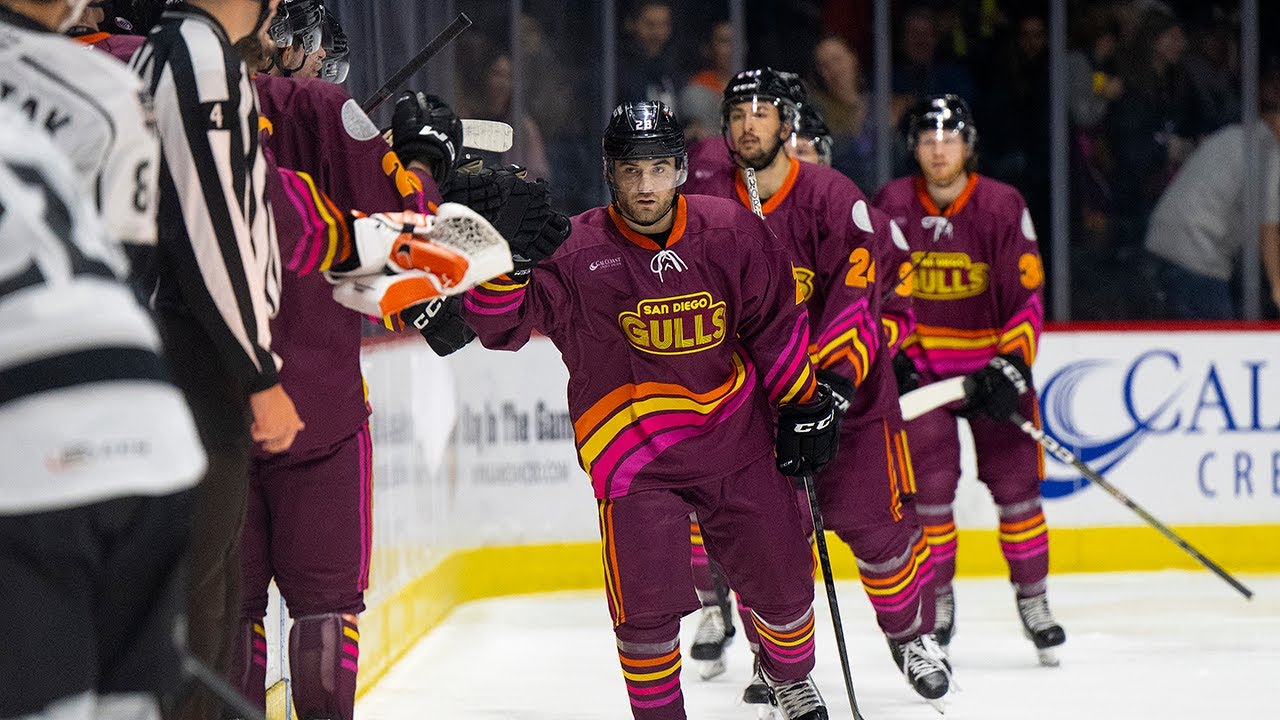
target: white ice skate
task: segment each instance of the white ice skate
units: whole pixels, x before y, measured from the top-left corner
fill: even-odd
[[[736,631],[732,625],[725,622],[725,611],[720,607],[715,605],[702,608],[698,626],[690,652],[690,657],[698,663],[697,667],[699,675],[703,680],[709,680],[723,674],[726,670],[724,651],[731,641]]]

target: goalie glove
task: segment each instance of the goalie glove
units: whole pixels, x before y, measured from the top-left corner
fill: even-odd
[[[984,367],[966,377],[964,381],[965,404],[957,413],[964,417],[983,415],[999,420],[1006,420],[1019,409],[1020,397],[1030,389],[1031,370],[1020,356],[1013,354],[1003,354],[995,357]]]
[[[476,335],[463,319],[461,311],[462,300],[459,296],[438,298],[410,307],[400,314],[400,319],[405,326],[416,328],[437,355],[443,357],[461,349],[475,339]]]
[[[506,242],[489,223],[473,211],[455,203],[447,203],[440,205],[436,215],[426,216],[422,225],[401,225],[400,230],[411,229],[411,233],[399,233],[394,241],[382,268],[371,273],[328,273],[329,279],[335,283],[334,299],[344,306],[362,313],[379,317],[399,314],[406,309],[437,297],[460,294],[480,283],[512,271],[512,259]],[[362,265],[367,269],[377,267],[375,262]]]
[[[836,408],[830,388],[820,381],[814,400],[806,403],[785,405],[779,408],[776,444],[776,467],[782,474],[794,478],[815,474],[836,456],[841,417]]]
[[[413,269],[425,270],[445,275],[459,276],[466,271],[466,259],[449,250],[431,244],[428,239],[432,220],[430,216],[412,212],[379,213],[369,216],[355,212],[347,219],[350,241],[348,255],[335,262],[326,272],[332,282],[350,277],[376,275],[385,271],[396,272]]]

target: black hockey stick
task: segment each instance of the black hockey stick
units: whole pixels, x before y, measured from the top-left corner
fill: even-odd
[[[396,90],[428,61],[472,24],[471,19],[464,13],[460,13],[456,19],[452,22],[426,45],[371,96],[362,103],[361,107],[366,114],[370,114]]]
[[[226,682],[217,672],[185,650],[180,648],[183,674],[202,685],[221,701],[239,720],[267,720],[265,714],[246,699],[241,693]]]
[[[1226,582],[1248,599],[1252,598],[1254,593],[1225,570],[1193,547],[1176,533],[1153,516],[1078,458],[1070,451],[1018,413],[1014,411],[1008,419],[1019,427],[1023,432],[1031,437],[1047,451],[1063,462],[1072,466],[1091,482],[1104,490],[1134,512],[1168,539]]]
[[[854,720],[865,720],[859,710],[852,681],[847,649],[826,540],[825,538],[821,512],[814,485],[812,474],[806,474],[802,477],[812,516],[819,560],[821,566],[828,603],[832,619],[837,647],[843,673],[843,677],[848,699]]]

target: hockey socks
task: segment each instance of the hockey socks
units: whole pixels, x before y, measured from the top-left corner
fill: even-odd
[[[256,707],[265,710],[265,680],[267,661],[267,641],[262,618],[241,618],[232,662],[230,678],[233,686]]]
[[[359,636],[356,617],[348,614],[329,613],[302,617],[295,620],[289,636],[289,655],[293,697],[297,716],[302,720],[321,718],[328,720],[351,720],[353,714],[359,651]]]
[[[680,684],[681,658],[678,636],[679,624],[677,619],[649,630],[623,624],[616,629],[619,658],[633,715],[636,720],[685,720],[684,701]],[[654,642],[641,642],[637,640],[652,639],[666,635],[671,639]]]

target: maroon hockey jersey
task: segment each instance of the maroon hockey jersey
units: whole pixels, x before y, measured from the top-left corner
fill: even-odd
[[[934,205],[921,176],[896,179],[881,190],[874,201],[900,225],[909,243],[914,271],[909,279],[917,323],[916,340],[906,349],[922,373],[922,380],[929,382],[974,372],[999,353],[1019,353],[1029,365],[1034,361],[1043,322],[1043,270],[1030,214],[1016,188],[972,173],[964,192],[943,212]]]
[[[898,412],[896,387],[880,322],[887,284],[880,279],[882,259],[889,257],[893,236],[888,217],[871,206],[854,183],[834,169],[790,160],[790,173],[779,190],[762,205],[768,227],[792,263],[797,296],[808,307],[813,343],[811,354],[815,367],[835,371],[851,380],[858,388],[845,419],[850,429]],[[745,208],[751,207],[748,191],[736,164],[721,164],[710,175],[695,166],[682,190],[691,195],[704,194],[733,199]]]
[[[502,277],[468,292],[464,304],[465,316],[487,348],[514,350],[524,345],[536,327],[556,344],[570,373],[568,398],[580,460],[599,498],[615,498],[649,487],[685,486],[732,474],[774,449],[773,406],[810,399],[817,383],[807,355],[808,319],[803,305],[797,305],[789,261],[759,219],[736,204],[716,198],[678,197],[675,224],[665,247],[631,230],[611,208],[598,208],[572,218],[572,235],[556,253],[533,270],[527,286]]]

